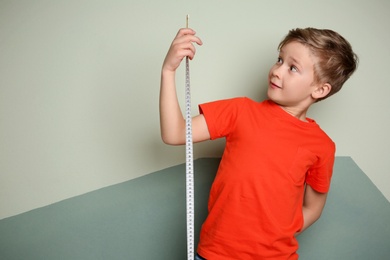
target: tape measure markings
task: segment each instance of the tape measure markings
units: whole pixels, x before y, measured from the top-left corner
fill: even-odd
[[[194,244],[194,178],[193,155],[192,125],[191,106],[190,79],[189,66],[189,59],[190,58],[186,57],[186,72],[185,95],[185,104],[186,108],[185,112],[186,122],[186,213],[187,235],[187,256],[188,260],[193,260],[195,255]],[[186,17],[186,28],[188,28],[189,14]]]

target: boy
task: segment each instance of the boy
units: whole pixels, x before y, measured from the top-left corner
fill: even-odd
[[[200,105],[200,114],[192,119],[193,142],[198,142],[222,137],[226,138],[226,145],[217,174],[211,189],[208,206],[209,214],[202,226],[196,259],[218,260],[223,259],[298,259],[296,236],[316,221],[320,216],[325,204],[331,178],[335,152],[335,146],[333,142],[312,119],[305,117],[310,105],[337,92],[356,69],[357,58],[350,45],[344,38],[334,31],[308,28],[291,30],[279,46],[279,57],[268,73],[268,100],[259,103],[246,98],[237,98],[217,101]],[[162,139],[166,144],[176,145],[185,144],[185,122],[176,96],[175,81],[175,72],[183,58],[187,56],[192,60],[195,54],[193,43],[203,45],[192,29],[181,29],[175,37],[163,63],[160,94],[160,118]]]

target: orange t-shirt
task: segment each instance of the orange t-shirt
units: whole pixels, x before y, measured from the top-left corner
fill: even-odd
[[[219,168],[211,189],[208,206],[209,214],[201,229],[198,253],[205,258],[210,260],[239,259],[297,259],[298,242],[293,235],[302,228],[303,223],[302,206],[305,182],[317,191],[325,193],[329,189],[334,160],[335,146],[333,142],[320,128],[314,120],[307,118],[307,123],[290,115],[272,101],[255,102],[247,98],[235,98],[199,105],[200,112],[204,114],[210,134],[211,139],[226,137],[226,145]]]

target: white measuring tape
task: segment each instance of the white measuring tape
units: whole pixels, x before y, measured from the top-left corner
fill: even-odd
[[[195,255],[194,244],[194,178],[193,151],[192,128],[191,103],[190,82],[189,63],[189,59],[190,58],[186,57],[186,72],[185,95],[185,102],[186,136],[186,198],[187,230],[187,260],[193,260]],[[186,29],[188,26],[189,14],[186,17]]]

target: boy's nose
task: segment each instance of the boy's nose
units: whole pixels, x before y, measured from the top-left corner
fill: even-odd
[[[273,66],[273,68],[271,70],[271,75],[274,76],[278,78],[280,78],[281,74],[281,66]]]

